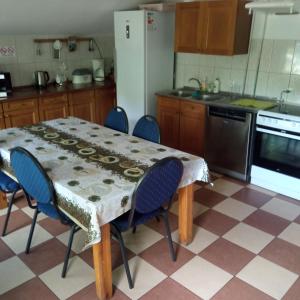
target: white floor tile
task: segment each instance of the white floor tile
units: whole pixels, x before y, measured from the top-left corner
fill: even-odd
[[[276,299],[281,299],[282,297],[296,280],[299,276],[257,255],[250,263],[237,274],[237,277],[260,290]]]
[[[243,223],[240,223],[226,233],[223,237],[231,242],[236,244],[256,254],[258,254],[265,246],[271,242],[274,237],[274,236],[271,235],[253,227]]]
[[[300,225],[295,223],[291,223],[279,236],[279,238],[296,245],[300,247]]]
[[[3,208],[5,209],[0,209],[0,216],[3,216],[7,214],[7,208]],[[18,210],[18,207],[14,205],[13,204],[11,212]]]
[[[82,251],[84,246],[85,246],[85,242],[87,239],[87,233],[83,230],[79,230],[79,231],[75,233],[73,240],[72,247],[72,251],[73,251],[78,254],[79,253]],[[67,231],[57,236],[57,239],[67,246],[68,244],[70,234],[70,230],[67,230]]]
[[[193,241],[188,245],[181,244],[181,247],[182,246],[196,254],[200,253],[202,251],[211,244],[219,238],[218,236],[210,232],[205,229],[195,225],[193,227]],[[179,240],[179,235],[178,230],[177,230],[172,233],[172,238],[174,242],[178,242]]]
[[[137,254],[141,252],[163,238],[163,236],[149,227],[143,225],[139,225],[134,235],[132,232],[132,229],[128,230],[127,232],[123,233],[123,237],[125,245],[125,247],[129,249],[133,252]]]
[[[219,178],[213,182],[213,186],[209,185],[208,184],[205,188],[215,191],[226,196],[230,196],[237,192],[243,188],[243,186],[236,183],[234,183],[222,178]]]
[[[131,299],[138,299],[167,277],[167,276],[141,258],[137,256],[129,260],[129,266],[134,284],[134,289],[129,289],[127,278],[125,271],[124,266],[122,265],[113,271],[113,281],[114,285],[124,293]]]
[[[297,217],[300,215],[300,206],[296,205],[280,199],[274,198],[268,202],[259,209],[261,209],[286,219],[292,221]]]
[[[16,256],[13,257],[8,259],[0,263],[0,295],[17,286],[35,277],[35,274]]]
[[[59,299],[65,299],[69,297],[90,284],[95,280],[95,274],[93,269],[78,256],[73,256],[75,257],[70,258],[69,264],[66,276],[63,280],[61,277],[62,268],[63,264],[60,264],[39,276],[42,281],[53,291]]]
[[[209,299],[223,287],[233,276],[220,268],[207,261],[200,257],[196,256],[181,268],[171,275],[171,278],[175,280],[185,287],[190,290],[198,296],[205,300]]]
[[[241,221],[243,220],[255,211],[257,208],[247,204],[245,204],[241,202],[231,198],[226,199],[215,206],[214,205],[213,209],[228,216],[238,220]]]
[[[30,207],[27,206],[27,207],[22,208],[22,211],[26,213],[26,214],[32,218],[33,218],[34,212],[35,210],[30,208]],[[44,219],[48,217],[43,213],[39,213],[37,219],[37,221],[43,220]]]
[[[17,254],[19,254],[25,251],[25,249],[27,242],[31,225],[22,228],[9,234],[2,238],[5,243]],[[38,224],[36,224],[32,239],[31,248],[44,242],[52,238],[54,237],[49,233],[49,232],[44,229]]]
[[[209,208],[206,206],[195,201],[193,203],[193,218],[195,218],[200,215],[207,211]],[[177,215],[179,214],[179,201],[177,201],[173,203],[170,209],[170,213],[171,212]]]

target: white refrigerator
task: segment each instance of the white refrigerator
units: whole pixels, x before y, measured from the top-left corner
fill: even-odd
[[[174,61],[174,35],[175,19],[174,12],[160,12],[141,10],[136,11],[122,11],[114,12],[115,53],[115,72],[117,95],[117,105],[122,107],[126,111],[129,122],[129,132],[131,133],[137,120],[145,114],[156,115],[156,101],[155,92],[168,89],[172,89],[173,85]]]

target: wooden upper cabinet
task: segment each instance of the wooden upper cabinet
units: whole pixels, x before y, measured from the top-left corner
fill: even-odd
[[[158,113],[157,117],[160,128],[161,144],[165,145],[170,147],[179,149],[179,137],[180,115],[180,101],[173,98],[159,96],[157,97],[158,103]]]
[[[96,123],[103,125],[106,118],[108,114],[116,104],[116,93],[114,88],[110,88],[106,89],[96,89],[95,92],[95,96],[96,104],[95,102],[96,112]]]
[[[35,99],[28,99],[24,100],[14,101],[3,103],[3,111],[5,123],[6,128],[13,127],[17,127],[34,124],[39,122],[38,99],[34,98]]]
[[[40,119],[41,121],[45,121],[54,119],[59,118],[64,118],[68,116],[69,115],[68,98],[66,93],[62,94],[61,94],[50,96],[45,96],[39,99],[39,111]]]
[[[198,9],[198,14],[194,13],[194,19],[198,16],[198,20],[193,20],[195,30],[197,30],[197,36],[194,32],[190,38],[194,40],[193,45],[189,44],[188,39],[188,33],[182,21],[182,7],[191,3],[182,3],[176,5],[176,42],[175,49],[179,52],[196,52],[210,54],[229,55],[240,54],[244,54],[248,52],[248,48],[251,28],[252,17],[245,8],[246,0],[216,0],[214,1],[193,2],[194,10]],[[178,47],[177,39],[181,41],[180,47]],[[186,35],[185,39],[180,36]],[[185,41],[187,46],[185,48]]]
[[[77,117],[91,122],[95,122],[95,100],[94,89],[90,89],[92,90],[88,90],[71,92],[68,94],[69,100],[69,112],[71,116]]]
[[[191,2],[187,3],[178,3],[176,6],[176,27],[175,32],[176,30],[175,41],[175,50],[178,52],[199,52],[201,46],[199,42],[199,37],[202,31],[202,23],[201,16],[200,3],[196,2]]]

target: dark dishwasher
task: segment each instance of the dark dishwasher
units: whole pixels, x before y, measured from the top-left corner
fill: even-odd
[[[250,146],[252,138],[251,131],[253,118],[252,113],[242,110],[223,107],[209,106],[207,113],[206,131],[205,138],[205,150],[204,157],[208,164],[210,170],[231,176],[242,180],[249,181],[250,177],[249,163],[250,159]]]

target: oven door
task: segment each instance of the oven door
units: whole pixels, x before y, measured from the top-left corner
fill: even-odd
[[[279,129],[271,128],[263,126],[256,126],[256,135],[254,148],[253,163],[255,165],[266,169],[271,170],[287,175],[298,178],[300,178],[300,133],[291,132],[285,131]]]

